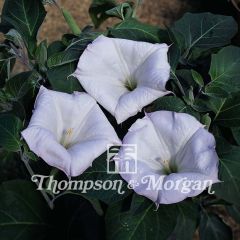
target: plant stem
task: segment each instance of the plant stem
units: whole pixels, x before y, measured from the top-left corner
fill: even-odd
[[[81,31],[75,20],[69,11],[63,8],[61,8],[61,11],[69,27],[74,35],[80,35],[81,33]]]
[[[29,163],[29,159],[23,154],[22,149],[20,152],[20,156],[25,165],[26,168],[31,176],[31,177],[35,174],[32,169]],[[43,189],[42,191],[40,191],[42,195],[47,202],[51,210],[52,209],[54,208],[54,206],[51,200],[47,194]],[[36,181],[36,185],[38,186],[40,184],[39,181]]]

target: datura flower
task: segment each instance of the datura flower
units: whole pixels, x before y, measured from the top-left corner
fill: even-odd
[[[41,87],[36,100],[33,114],[28,127],[22,133],[23,137],[32,151],[39,156],[49,164],[63,171],[69,176],[75,176],[79,175],[87,169],[92,164],[93,160],[107,150],[107,144],[114,144],[119,145],[121,143],[114,130],[100,108],[92,97],[85,93],[78,93],[70,94],[57,92]]]
[[[199,194],[209,186],[214,183],[218,182],[218,157],[215,150],[215,140],[212,134],[205,130],[203,125],[190,115],[182,113],[177,113],[166,111],[159,111],[148,114],[142,119],[137,120],[132,126],[123,140],[123,145],[115,158],[115,162],[118,169],[123,178],[131,185],[138,194],[145,196],[158,204],[169,204],[181,201],[188,197],[193,197]],[[132,144],[136,144],[136,157],[129,148]]]
[[[151,103],[158,98],[170,93],[164,88],[169,79],[170,73],[170,67],[167,54],[169,47],[165,44],[153,44],[145,42],[140,42],[122,39],[116,39],[100,36],[93,43],[89,45],[80,58],[77,68],[73,75],[79,80],[84,89],[115,117],[118,123],[122,122],[141,111],[143,107]]]

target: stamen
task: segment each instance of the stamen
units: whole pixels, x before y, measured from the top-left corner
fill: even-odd
[[[125,86],[129,91],[133,91],[137,86],[137,85],[136,81],[132,80],[133,79],[129,79],[125,82]]]
[[[172,174],[170,173],[175,173],[179,170],[177,170],[177,166],[173,165],[171,165],[171,161],[169,160],[163,160],[160,158],[155,159],[161,164],[163,168],[163,172],[167,175]]]
[[[61,140],[60,143],[62,145],[66,148],[69,148],[70,144],[70,141],[73,134],[73,128],[69,128],[69,129],[63,131],[63,135]]]
[[[169,160],[163,160],[162,163],[164,167],[164,171],[167,173],[171,173],[170,162]]]

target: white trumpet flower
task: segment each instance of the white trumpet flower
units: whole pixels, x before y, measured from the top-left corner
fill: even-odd
[[[85,93],[79,93],[69,94],[57,92],[41,87],[35,103],[35,109],[28,127],[21,133],[31,150],[49,164],[63,171],[69,176],[78,176],[88,168],[96,158],[106,151],[108,144],[114,144],[119,145],[121,143],[115,132],[114,128],[112,127],[96,102],[92,97]]]
[[[148,114],[142,119],[137,120],[132,126],[123,140],[123,144],[115,161],[122,176],[127,182],[135,184],[134,190],[139,194],[145,196],[158,204],[169,204],[181,201],[188,197],[193,197],[199,194],[213,183],[218,182],[218,157],[215,150],[215,140],[212,134],[205,130],[203,125],[190,115],[182,113],[177,113],[166,111],[159,111]],[[131,158],[125,148],[124,144],[136,144],[137,148],[137,155],[136,159]],[[136,165],[137,166],[136,173],[132,173]]]
[[[89,45],[80,58],[77,68],[73,75],[79,80],[84,89],[115,117],[118,123],[122,122],[141,111],[143,107],[151,103],[158,98],[170,93],[164,88],[169,79],[170,73],[170,67],[167,54],[169,47],[165,44],[154,44],[122,39],[116,39],[100,36],[93,43]]]

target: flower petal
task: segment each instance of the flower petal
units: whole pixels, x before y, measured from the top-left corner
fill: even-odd
[[[111,38],[111,40],[115,46],[118,56],[121,60],[122,64],[125,64],[125,68],[127,72],[131,75],[135,73],[135,72],[152,54],[160,49],[162,50],[163,48],[168,49],[167,45],[165,44],[152,44],[147,42],[131,41],[133,40],[121,39]]]
[[[68,149],[68,151],[71,155],[72,159],[71,170],[71,176],[76,176],[80,174],[85,171],[87,167],[91,166],[92,162],[99,156],[107,150],[108,144],[117,145],[121,145],[121,142],[118,137],[114,129],[110,124],[98,105],[96,104],[89,110],[87,115],[85,116],[85,120],[82,121],[82,125],[78,133],[79,138],[75,138],[75,145]]]
[[[60,120],[56,106],[52,98],[51,93],[49,90],[42,86],[41,86],[36,99],[34,106],[33,114],[30,121],[29,126],[30,127],[34,126],[39,127],[41,127],[48,130],[54,134],[57,139],[60,139],[61,133],[61,127],[59,122]]]
[[[77,77],[84,89],[92,96],[105,108],[113,115],[119,98],[123,94],[127,92],[127,90],[122,83],[129,74],[128,71],[126,73],[125,64],[126,63],[122,63],[118,55],[115,44],[111,38],[100,36],[93,43],[89,45],[80,58],[77,69],[73,75]]]
[[[68,149],[68,152],[71,156],[71,166],[70,175],[74,177],[79,175],[83,173],[87,168],[91,166],[93,161],[107,150],[107,145],[112,143],[108,141],[103,139],[95,139],[97,140],[92,139],[94,140],[90,140],[83,142],[81,142],[75,145]]]
[[[147,115],[154,126],[158,136],[161,143],[166,146],[172,157],[174,157],[181,148],[185,146],[185,145],[192,136],[199,128],[203,128],[203,125],[192,116],[188,114],[183,113],[179,113],[167,111],[158,111],[151,113],[147,114]],[[165,160],[171,160],[169,159],[162,159]]]
[[[118,123],[119,123],[136,114],[142,108],[156,99],[168,93],[165,89],[166,82],[169,78],[170,71],[170,67],[167,61],[167,56],[168,46],[165,44],[153,44],[122,39],[116,39],[99,36],[93,43],[89,45],[80,58],[77,69],[73,75],[77,77],[84,89],[102,105],[106,109],[117,118]],[[127,88],[126,83],[133,81],[139,84],[140,88],[137,94],[141,94],[144,92],[143,98],[137,98],[135,103],[127,104],[129,96],[135,96],[135,92],[131,94]],[[124,96],[128,99],[123,100]]]
[[[137,120],[131,127],[123,140],[123,144],[115,161],[119,169],[121,176],[129,183],[136,184],[134,190],[139,194],[147,197],[156,203],[167,204],[175,203],[183,200],[188,197],[192,197],[198,195],[210,185],[219,181],[217,177],[218,173],[218,158],[215,151],[215,141],[213,136],[204,129],[202,124],[193,117],[187,114],[164,111],[160,111],[148,114],[142,119]],[[177,173],[171,173],[167,175],[162,171],[168,161],[177,165]],[[130,157],[126,149],[128,144],[136,144],[137,148],[137,158]],[[169,189],[164,186],[169,182],[174,186]],[[137,167],[136,172],[133,172],[134,167]],[[197,183],[200,187],[194,188]],[[159,189],[159,182],[161,186]],[[166,162],[161,160],[167,160]]]
[[[142,87],[137,87],[136,89],[131,92],[126,93],[120,97],[114,113],[115,116],[118,124],[120,124],[131,116],[133,116],[142,110],[143,107],[148,105],[158,98],[166,95],[170,93],[171,92],[165,91],[158,91],[148,87],[140,86]]]
[[[170,65],[168,62],[168,56],[167,54],[168,50],[168,46],[166,44],[162,44],[158,47],[160,48],[154,52],[138,67],[134,73],[134,79],[136,79],[139,87],[143,86],[158,90],[165,92],[166,92],[165,86],[170,76]]]
[[[217,180],[218,178],[218,166],[219,160],[217,154],[215,150],[215,144],[216,146],[215,140],[212,134],[210,134],[207,130],[203,129],[199,129],[190,139],[183,149],[178,153],[176,157],[176,161],[178,168],[179,172],[194,172],[203,174]]]
[[[31,126],[33,127],[29,127],[23,131],[21,132],[22,136],[27,143],[31,151],[32,151],[37,155],[40,157],[51,166],[55,167],[61,170],[68,176],[70,176],[71,155],[70,157],[70,155],[64,147],[58,143],[56,138],[53,133],[46,129],[35,126]]]
[[[45,88],[41,87],[35,103],[35,109],[28,128],[23,131],[22,135],[32,151],[38,155],[50,165],[58,168],[64,171],[70,177],[72,173],[75,176],[81,174],[87,167],[91,165],[93,161],[107,149],[107,144],[114,144],[119,145],[121,143],[115,131],[100,108],[92,97],[85,93],[79,93],[69,94],[52,91]],[[90,149],[85,148],[90,147]]]
[[[144,162],[138,161],[137,164],[137,172],[136,174],[132,173],[131,172],[134,172],[135,165],[134,164],[134,160],[130,161],[126,161],[124,160],[125,158],[120,153],[119,155],[120,159],[119,161],[115,161],[115,164],[118,164],[119,170],[121,172],[120,174],[125,181],[130,185],[132,185],[132,187],[137,194],[144,196],[150,199],[154,202],[157,202],[159,193],[157,189],[151,188],[147,188],[149,187],[148,176],[150,176],[155,179],[159,179],[159,175],[150,168]],[[130,173],[124,172],[126,168],[127,165],[129,167]]]
[[[202,124],[198,122],[195,118],[187,114],[181,113],[177,113],[166,111],[159,111],[157,112],[149,113],[142,119],[137,120],[131,127],[129,131],[123,140],[124,144],[137,144],[137,150],[138,160],[144,162],[149,166],[154,169],[162,170],[161,161],[166,160],[170,160],[175,157],[178,152],[187,142],[196,131],[200,128],[202,128]]]
[[[119,155],[122,160],[127,159],[129,153],[125,149],[124,144],[133,144],[137,146],[137,161],[144,163],[150,168],[158,171],[162,170],[162,165],[158,162],[158,158],[160,157],[168,160],[171,156],[168,150],[162,142],[160,142],[157,134],[155,129],[153,125],[148,117],[144,117],[143,119],[138,119],[131,127],[126,135],[123,140],[123,145],[119,151]]]
[[[204,191],[207,187],[219,181],[203,174],[199,173],[192,173],[188,172],[190,173],[174,173],[164,177],[164,179],[162,185],[163,186],[161,191],[159,191],[159,194],[157,202],[160,204],[171,204],[179,202],[189,197],[193,197],[198,195]],[[172,184],[173,188],[169,189],[169,188]],[[197,186],[195,190],[194,185]]]
[[[58,141],[60,141],[63,131],[70,128],[78,128],[80,124],[88,113],[85,109],[90,109],[96,105],[96,101],[86,93],[78,93],[70,94],[49,90],[45,87],[41,86],[35,102],[33,114],[30,121],[29,126],[36,126],[41,127],[50,131],[55,135]]]

